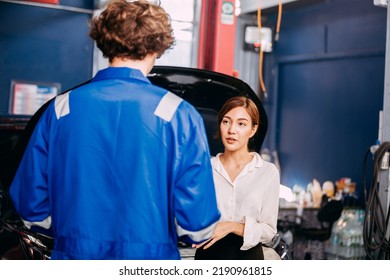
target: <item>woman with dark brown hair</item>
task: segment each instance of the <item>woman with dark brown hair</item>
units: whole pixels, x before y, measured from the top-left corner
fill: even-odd
[[[274,164],[264,161],[258,153],[249,150],[248,144],[256,132],[259,125],[259,113],[253,101],[248,98],[240,96],[229,99],[220,110],[218,118],[219,124],[219,131],[216,137],[220,137],[224,146],[224,152],[218,154],[212,158],[213,174],[217,197],[218,207],[222,215],[212,237],[201,244],[192,246],[196,249],[195,259],[212,260],[233,259],[231,260],[264,259],[262,244],[270,242],[277,232],[276,224],[278,215],[280,178],[278,170]]]

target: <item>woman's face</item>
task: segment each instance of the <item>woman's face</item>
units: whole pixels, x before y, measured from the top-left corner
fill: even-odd
[[[225,150],[233,152],[245,149],[246,151],[248,148],[248,142],[251,137],[255,134],[257,127],[252,125],[252,120],[245,107],[236,107],[225,114],[220,124],[220,131],[221,137]]]

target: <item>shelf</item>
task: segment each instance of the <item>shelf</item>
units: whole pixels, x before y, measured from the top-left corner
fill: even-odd
[[[10,0],[0,0],[0,2],[2,2],[20,5],[34,6],[37,7],[53,9],[60,10],[75,12],[80,13],[89,14],[93,14],[94,10],[87,9],[75,7],[66,6],[54,4],[45,3],[37,2],[22,1]]]

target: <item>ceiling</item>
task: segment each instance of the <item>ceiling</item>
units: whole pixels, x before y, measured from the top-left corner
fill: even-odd
[[[243,14],[247,13],[251,13],[258,10],[260,4],[261,9],[265,9],[273,7],[278,5],[279,4],[279,0],[240,0],[241,6],[241,13]],[[282,0],[282,4],[299,1],[300,0]]]
[[[278,7],[279,3],[279,0],[240,0],[241,15],[242,14],[249,14],[256,13],[259,7],[263,10],[265,10],[269,12],[276,11]],[[284,8],[295,8],[307,5],[325,1],[326,0],[283,0],[281,1],[282,3]]]

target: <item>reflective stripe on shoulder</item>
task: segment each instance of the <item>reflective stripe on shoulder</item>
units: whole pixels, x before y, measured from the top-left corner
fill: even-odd
[[[70,113],[69,102],[69,95],[70,91],[63,94],[59,95],[55,98],[55,111],[57,119],[61,118],[61,117],[65,116]]]
[[[170,92],[167,92],[160,101],[157,107],[154,112],[155,115],[163,119],[168,122],[170,122],[172,118],[178,107],[183,100],[183,99],[174,94]]]

